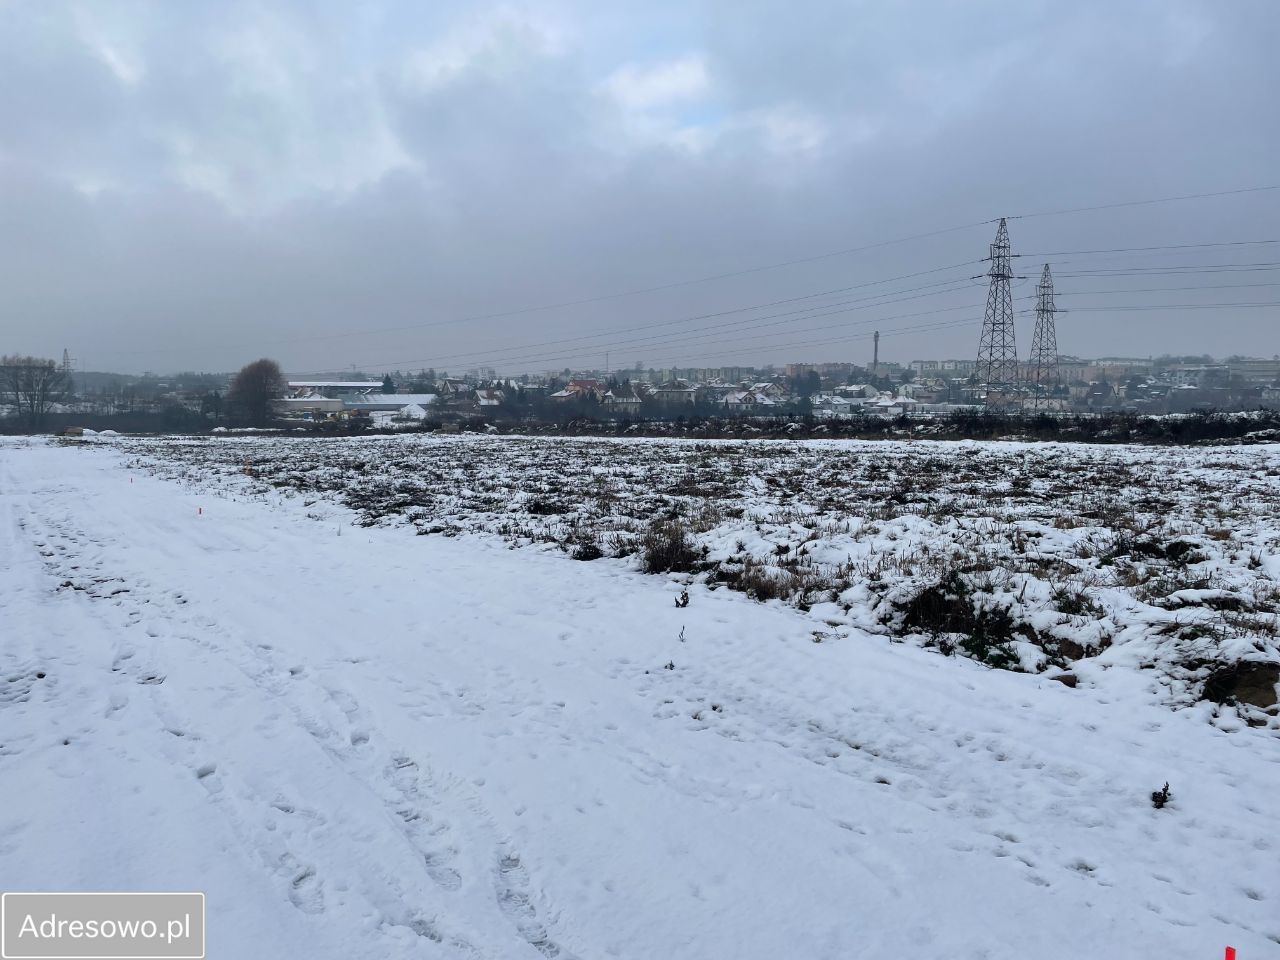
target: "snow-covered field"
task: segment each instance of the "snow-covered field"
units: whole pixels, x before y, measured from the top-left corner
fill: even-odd
[[[1273,712],[1201,701],[1213,664],[1273,659],[1280,450],[1273,447],[1168,450],[972,444],[795,445],[414,438],[313,442],[262,438],[201,441],[0,442],[0,889],[205,889],[210,957],[946,958],[1219,957],[1231,943],[1242,960],[1280,955],[1280,876],[1275,829],[1280,763]],[[1023,673],[938,654],[951,630],[919,632],[920,592],[955,566],[981,597],[1007,597],[1012,620],[1092,649],[1070,656],[1044,637],[1009,640]],[[641,572],[654,516],[687,528],[693,568],[654,577]],[[767,579],[790,578],[768,604],[769,587],[741,573],[762,566]],[[1174,799],[1158,811],[1149,796],[1167,780]],[[1068,662],[1079,686],[1055,681]]]
[[[1210,719],[1226,729],[1250,722],[1280,730],[1273,705],[1280,659],[1280,446],[1174,448],[1012,443],[862,442],[710,442],[421,436],[338,440],[283,438],[136,441],[128,445],[139,468],[231,492],[296,495],[317,519],[336,501],[357,509],[361,525],[410,524],[421,534],[495,533],[513,545],[548,544],[577,559],[626,558],[635,569],[684,572],[708,587],[738,589],[760,600],[779,599],[811,614],[818,632],[847,628],[920,643],[1010,669],[1049,673],[1092,685],[1111,667],[1150,671],[1151,696],[1180,707],[1205,699],[1224,704]]]

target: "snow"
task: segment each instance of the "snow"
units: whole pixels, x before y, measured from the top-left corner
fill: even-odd
[[[644,576],[619,559],[576,564],[552,546],[513,546],[488,531],[421,538],[405,525],[357,526],[360,514],[320,494],[305,498],[198,471],[166,478],[125,438],[88,444],[0,441],[0,888],[206,890],[209,956],[405,957],[938,958],[1219,957],[1230,942],[1243,960],[1280,953],[1274,810],[1280,764],[1271,730],[1206,724],[1205,709],[1172,710],[1148,696],[1140,670],[1116,663],[1099,685],[1072,690],[1042,675],[997,671],[800,611],[676,577]],[[281,439],[204,440],[248,451]],[[1168,780],[1174,799],[1155,811],[1148,795]]]
[[[686,528],[699,581],[783,598],[828,625],[851,627],[1035,672],[1072,669],[1085,685],[1106,684],[1110,668],[1143,669],[1149,698],[1185,708],[1198,702],[1214,674],[1245,660],[1280,664],[1280,528],[1280,446],[1190,448],[1103,446],[1064,443],[812,442],[609,440],[596,438],[454,437],[422,435],[343,440],[245,439],[229,444],[167,438],[126,444],[150,470],[223,489],[244,490],[249,461],[255,492],[329,497],[359,508],[361,524],[411,523],[419,533],[496,533],[513,544],[550,543],[571,554],[588,543],[600,554],[634,559],[654,518],[676,518]],[[936,625],[907,615],[915,600],[934,589],[953,596],[960,585],[971,609],[1007,613],[1006,638],[986,652],[965,650],[963,631],[940,635]],[[1236,711],[1280,733],[1280,715],[1248,702],[1215,711],[1213,722],[1237,723]]]

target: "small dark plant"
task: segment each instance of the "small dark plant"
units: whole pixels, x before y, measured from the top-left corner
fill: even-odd
[[[690,598],[687,590],[683,590],[679,596],[675,598],[675,606],[682,609],[688,606],[690,601]]]
[[[1152,804],[1156,809],[1160,809],[1164,807],[1171,797],[1170,787],[1167,781],[1162,789],[1152,792],[1151,795]]]

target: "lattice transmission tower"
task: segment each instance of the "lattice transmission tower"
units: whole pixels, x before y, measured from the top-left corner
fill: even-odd
[[[1060,378],[1055,323],[1055,316],[1058,311],[1055,307],[1053,281],[1049,264],[1045,263],[1036,291],[1036,319],[1029,361],[1029,383],[1031,390],[1031,409],[1036,410],[1046,410],[1051,408],[1050,394],[1060,385]]]
[[[991,406],[1017,406],[1019,396],[1019,370],[1016,349],[1011,287],[1011,249],[1005,217],[1001,218],[995,240],[990,247],[989,290],[976,367],[978,385],[985,389],[986,405]]]

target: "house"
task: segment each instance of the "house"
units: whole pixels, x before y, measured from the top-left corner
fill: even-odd
[[[703,384],[701,388],[704,398],[708,401],[714,403],[722,403],[727,396],[743,389],[741,385],[734,383],[726,383],[714,380]]]
[[[852,398],[871,398],[873,399],[879,395],[879,391],[873,386],[866,384],[852,384],[836,388],[836,393],[842,396]]]
[[[609,409],[620,412],[639,412],[642,405],[642,398],[637,388],[629,383],[624,383],[606,393],[603,400],[604,406]]]
[[[571,379],[568,384],[579,392],[593,394],[597,399],[601,399],[608,391],[608,385],[596,379]]]
[[[1177,385],[1189,385],[1201,387],[1208,386],[1219,382],[1225,384],[1229,380],[1230,370],[1226,364],[1175,364],[1166,370],[1166,376],[1168,380]]]
[[[601,401],[608,392],[608,387],[599,381],[591,379],[573,379],[561,390],[551,394],[549,399],[559,402],[590,399]]]
[[[350,411],[379,412],[397,412],[407,405],[416,405],[429,410],[437,398],[437,394],[384,394],[379,391],[360,394],[344,400],[342,409]]]
[[[1113,387],[1108,381],[1090,383],[1085,399],[1090,407],[1103,406],[1111,403],[1117,395]]]
[[[288,381],[288,388],[294,397],[303,397],[315,395],[338,399],[372,391],[381,391],[382,381]]]
[[[503,391],[498,389],[475,389],[475,402],[477,409],[481,412],[493,412],[500,408],[506,399]]]
[[[821,414],[827,416],[847,416],[851,415],[855,407],[860,408],[862,403],[850,398],[836,395],[819,395],[811,398],[812,408],[815,414]]]
[[[891,397],[886,395],[879,398],[865,407],[868,411],[883,416],[896,416],[918,412],[922,405],[916,400],[904,396]]]
[[[288,419],[302,418],[319,419],[338,413],[344,409],[344,401],[339,398],[332,398],[317,394],[307,396],[283,398],[273,401],[276,412],[281,416]]]
[[[1238,358],[1225,361],[1231,377],[1240,379],[1248,383],[1271,386],[1280,383],[1280,357],[1270,359],[1250,358]]]
[[[926,382],[903,384],[899,390],[901,396],[917,400],[923,403],[937,403],[946,397],[946,390],[935,381],[930,380]]]
[[[698,389],[691,386],[686,381],[677,379],[660,385],[654,388],[651,394],[654,400],[660,403],[673,406],[684,405],[692,405],[697,402]]]
[[[741,413],[746,412],[765,412],[777,405],[775,401],[766,395],[758,394],[753,390],[737,391],[727,394],[722,401],[727,410]]]
[[[471,386],[467,381],[456,378],[445,378],[440,383],[438,388],[441,393],[447,396],[463,394],[469,394],[471,390]]]
[[[776,402],[786,399],[788,391],[785,385],[780,384],[773,382],[761,382],[751,385],[750,390],[757,396],[765,396]]]

